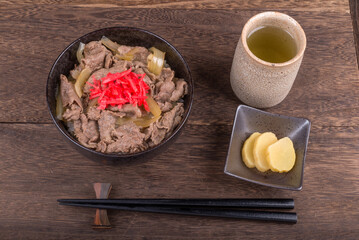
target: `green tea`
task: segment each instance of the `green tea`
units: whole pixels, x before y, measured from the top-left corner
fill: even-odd
[[[291,59],[296,55],[297,51],[297,47],[294,38],[286,31],[282,29],[276,27],[268,26],[264,26],[255,29],[248,35],[247,40],[247,44],[250,50],[254,55],[263,60],[272,63],[282,63],[287,61]]]

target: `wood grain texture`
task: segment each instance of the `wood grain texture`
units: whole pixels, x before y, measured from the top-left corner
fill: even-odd
[[[105,209],[96,209],[96,212],[94,222],[92,226],[92,228],[97,229],[107,229],[111,228],[111,225],[108,218],[107,210]],[[94,183],[93,186],[96,196],[97,199],[108,199],[112,187],[111,183]]]
[[[202,0],[189,1],[147,0],[102,1],[54,0],[24,1],[6,0],[0,2],[0,142],[0,239],[255,239],[356,239],[359,233],[359,213],[356,209],[359,201],[359,114],[359,82],[352,23],[348,1],[332,0],[323,2],[319,0],[291,1],[240,0],[236,1]],[[182,134],[168,150],[152,159],[121,162],[115,165],[107,165],[87,159],[69,146],[50,120],[45,101],[45,88],[47,75],[55,59],[68,44],[83,34],[100,28],[119,25],[145,28],[167,39],[181,52],[189,64],[195,83],[195,97],[192,114]],[[240,102],[230,89],[229,74],[234,50],[244,24],[252,15],[266,10],[278,10],[294,17],[303,27],[307,35],[308,45],[300,71],[291,92],[281,104],[267,110],[276,113],[309,118],[312,123],[305,169],[303,191],[297,192],[269,188],[238,180],[223,173],[235,110]],[[57,205],[56,198],[95,198],[92,186],[94,182],[112,182],[111,197],[116,198],[288,198],[294,198],[299,221],[294,225],[256,222],[252,221],[116,211],[107,212],[113,229],[98,232],[91,229],[94,210]],[[356,23],[358,16],[352,11],[354,33],[358,33]]]
[[[36,4],[47,6],[53,5],[60,6],[74,6],[84,8],[112,8],[116,7],[137,8],[160,8],[183,9],[236,9],[247,10],[251,9],[267,11],[268,10],[285,10],[308,11],[330,11],[343,13],[348,11],[349,7],[347,1],[329,0],[324,3],[320,0],[304,0],[300,1],[292,0],[284,1],[262,0],[249,1],[245,0],[190,0],[192,1],[184,0],[123,0],[119,1],[115,0],[89,0],[85,1],[79,0],[37,0]],[[14,4],[18,4],[23,6],[34,5],[34,0],[4,0],[1,2],[5,5]]]
[[[63,239],[74,238],[79,239],[109,237],[125,239],[141,239],[147,237],[153,239],[238,239],[239,235],[251,240],[263,235],[271,239],[305,239],[307,235],[312,239],[354,239],[359,233],[357,226],[359,214],[356,210],[359,197],[359,181],[355,173],[359,172],[358,153],[359,127],[316,127],[312,129],[305,169],[304,186],[302,192],[296,192],[269,188],[245,182],[223,174],[223,170],[231,127],[226,125],[210,126],[187,125],[184,132],[166,152],[153,159],[122,163],[115,165],[103,165],[85,158],[63,142],[63,138],[51,124],[2,124],[0,144],[7,147],[0,152],[0,185],[0,239],[14,239],[25,235],[48,239],[50,238]],[[90,226],[93,220],[94,209],[59,206],[55,199],[62,198],[94,198],[92,183],[100,180],[113,183],[111,198],[235,198],[286,197],[295,199],[295,210],[298,214],[298,223],[293,225],[224,219],[113,211],[108,212],[113,229],[99,233],[93,231]]]

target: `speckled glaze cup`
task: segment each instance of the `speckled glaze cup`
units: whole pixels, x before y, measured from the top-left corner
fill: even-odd
[[[274,106],[282,102],[289,92],[292,86],[300,67],[306,46],[306,37],[304,31],[297,21],[285,14],[277,12],[263,12],[252,17],[245,25],[235,51],[230,76],[230,80],[232,88],[238,98],[243,102],[248,105],[259,108],[266,108]],[[254,55],[249,49],[247,43],[247,37],[253,30],[262,26],[269,26],[278,27],[290,33],[296,42],[297,50],[295,57],[284,63],[272,63],[262,60]]]

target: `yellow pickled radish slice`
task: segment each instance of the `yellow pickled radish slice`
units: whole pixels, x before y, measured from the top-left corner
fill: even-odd
[[[248,168],[254,168],[255,166],[253,154],[253,148],[254,142],[258,136],[262,135],[261,134],[257,132],[254,132],[244,143],[242,150],[242,157],[243,161]]]
[[[255,141],[254,142],[253,150],[253,154],[255,165],[255,166],[259,171],[264,172],[270,169],[269,165],[266,159],[266,151],[268,147],[269,146],[277,141],[277,138],[274,133],[270,132],[266,132],[257,137]]]
[[[284,137],[271,145],[267,148],[266,153],[266,159],[268,164],[272,171],[279,172],[281,173],[290,171],[293,167],[295,163],[296,157],[295,150],[293,144],[293,143],[290,138],[286,137]]]

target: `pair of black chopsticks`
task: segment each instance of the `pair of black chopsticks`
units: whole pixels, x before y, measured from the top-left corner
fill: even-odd
[[[294,209],[294,199],[58,199],[57,201],[62,205],[86,207],[104,209],[112,209],[134,211],[178,214],[204,216],[224,217],[231,218],[257,220],[282,222],[293,223],[297,223],[297,216],[295,212],[279,212],[269,211],[247,210],[256,208],[263,209]]]

